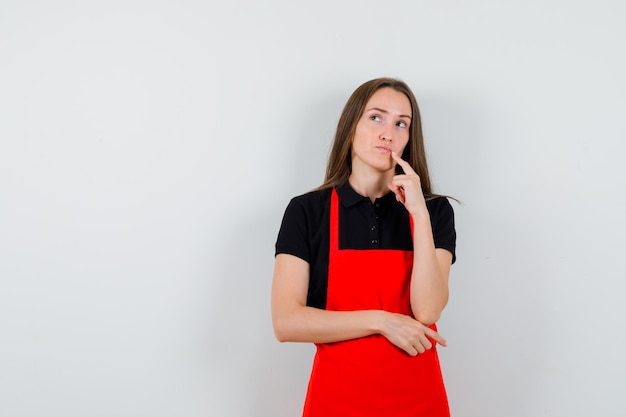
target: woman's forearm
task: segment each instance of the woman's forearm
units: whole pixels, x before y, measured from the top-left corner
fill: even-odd
[[[275,335],[279,341],[325,343],[352,339],[375,334],[381,331],[381,325],[384,312],[374,310],[358,311],[331,311],[310,307],[306,305],[308,287],[309,283],[309,264],[298,257],[286,254],[278,254],[276,258],[272,289],[272,318]]]
[[[434,243],[430,219],[427,212],[413,217],[414,259],[410,290],[411,309],[415,318],[423,324],[430,325],[438,320],[448,300],[448,285],[449,267],[451,260],[451,254],[444,250],[436,250]]]
[[[282,342],[300,342],[327,343],[353,339],[381,333],[381,311],[372,310],[350,311],[336,311],[322,310],[317,308],[304,306],[295,306],[286,311],[276,312],[273,316],[274,331],[278,340]]]

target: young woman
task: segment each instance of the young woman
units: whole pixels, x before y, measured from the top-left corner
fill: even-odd
[[[272,320],[277,339],[282,342],[313,342],[317,348],[304,407],[304,417],[387,417],[450,416],[435,344],[447,345],[434,326],[448,300],[448,279],[451,265],[455,259],[455,235],[453,210],[447,199],[432,194],[424,147],[419,110],[412,91],[403,81],[381,78],[366,82],[355,90],[342,112],[328,162],[325,182],[318,189],[292,199],[285,212],[277,240],[272,292]]]

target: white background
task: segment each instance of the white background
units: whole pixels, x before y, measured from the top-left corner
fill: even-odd
[[[622,1],[314,1],[109,1],[105,2],[0,0],[0,416],[288,417],[300,414],[314,347],[275,342],[270,322],[269,299],[276,232],[289,199],[320,184],[337,118],[348,96],[362,81],[381,76],[401,77],[412,87],[420,103],[435,189],[457,197],[458,261],[452,269],[450,302],[438,327],[450,345],[440,353],[454,417],[624,416],[626,368],[624,239],[626,122],[626,7]]]

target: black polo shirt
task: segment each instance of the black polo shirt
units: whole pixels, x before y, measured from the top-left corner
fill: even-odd
[[[332,189],[328,189],[310,192],[292,199],[286,209],[276,243],[276,254],[284,253],[297,256],[310,264],[310,280],[306,305],[325,309],[328,275],[330,227],[330,200]],[[409,215],[403,204],[397,201],[394,194],[390,192],[372,203],[369,198],[360,195],[352,189],[347,181],[336,187],[339,200],[339,249],[355,249],[359,250],[380,249],[413,250],[413,243]],[[456,235],[454,225],[454,213],[451,205],[445,197],[439,197],[426,202],[433,231],[435,247],[449,250],[453,255],[453,264],[456,258],[455,253]]]

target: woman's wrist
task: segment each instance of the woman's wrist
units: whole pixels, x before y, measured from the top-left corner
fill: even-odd
[[[425,207],[424,210],[420,210],[415,212],[410,213],[413,223],[415,227],[424,226],[429,226],[430,224],[430,217],[429,213]]]
[[[385,331],[386,327],[386,315],[390,313],[383,310],[369,310],[372,316],[371,323],[371,329],[375,334],[379,334],[383,335]]]

